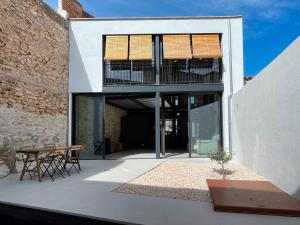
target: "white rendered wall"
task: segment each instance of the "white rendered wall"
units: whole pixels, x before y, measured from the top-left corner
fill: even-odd
[[[239,90],[243,85],[243,45],[242,22],[242,18],[206,18],[196,19],[174,19],[118,20],[70,20],[70,65],[69,88],[69,93],[102,93],[102,87],[103,67],[102,62],[103,56],[102,41],[103,35],[116,34],[172,34],[185,33],[189,34],[196,33],[217,33],[222,34],[222,41],[223,63],[224,71],[223,75],[224,91],[222,101],[223,132],[224,148],[229,149],[229,126],[228,99],[232,91],[233,93]]]
[[[234,158],[238,161],[254,170],[254,171],[270,180],[289,193],[300,199],[300,99],[299,95],[300,91],[300,37],[297,39],[269,65],[252,80],[233,97],[233,119],[232,123],[233,131],[233,146]]]

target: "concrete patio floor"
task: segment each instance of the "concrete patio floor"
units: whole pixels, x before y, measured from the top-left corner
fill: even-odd
[[[19,178],[20,174],[15,174],[0,180],[0,201],[8,202],[78,214],[83,215],[119,220],[143,224],[163,225],[170,224],[187,224],[191,225],[195,224],[210,225],[255,225],[259,224],[286,225],[293,225],[300,224],[300,218],[230,213],[215,212],[209,202],[192,201],[143,196],[113,192],[113,190],[122,184],[131,180],[143,174],[154,167],[167,160],[178,160],[182,161],[182,159],[166,159],[162,160],[150,159],[138,159],[130,160],[82,161],[82,174],[73,174],[69,177],[65,178],[57,178],[53,183],[49,178],[40,183],[36,180],[31,180],[27,178],[20,183]],[[195,162],[206,162],[209,160],[203,159],[189,159]]]
[[[127,149],[125,150],[112,153],[106,155],[106,159],[131,160],[129,159],[154,159],[156,158],[155,149]],[[166,149],[165,155],[161,154],[160,157],[163,159],[176,159],[187,160],[185,159],[192,160],[189,157],[188,150],[186,149],[180,149],[182,148],[176,149]],[[193,158],[197,158],[197,155],[193,154],[192,155]]]

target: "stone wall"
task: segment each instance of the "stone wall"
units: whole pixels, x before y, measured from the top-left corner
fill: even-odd
[[[67,144],[68,98],[68,53],[69,49],[68,36],[68,23],[48,6],[40,0],[0,0],[0,48],[0,146],[8,144],[13,148],[17,149],[21,146],[32,144],[40,146],[46,143],[55,143],[58,145],[63,145]]]
[[[119,142],[119,140],[121,133],[121,117],[125,115],[126,115],[126,111],[108,104],[106,104],[105,107],[105,137],[109,137],[111,140],[111,142]]]

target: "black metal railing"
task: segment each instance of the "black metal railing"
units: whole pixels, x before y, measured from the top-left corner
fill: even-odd
[[[104,64],[105,68],[104,77],[104,84],[108,85],[117,84],[132,84],[132,85],[136,84],[140,85],[145,84],[155,84],[155,65],[154,61],[148,60],[150,61],[105,61]]]
[[[181,60],[162,60],[160,64],[160,84],[173,84],[196,83],[222,83],[222,59],[217,59],[203,59]],[[156,80],[155,67],[155,61],[104,61],[104,84],[107,85],[121,84],[128,85],[132,85],[155,84]]]
[[[218,83],[222,82],[222,64],[221,59],[193,59],[191,60],[163,60],[161,66],[161,71],[160,82],[161,84],[192,83]]]

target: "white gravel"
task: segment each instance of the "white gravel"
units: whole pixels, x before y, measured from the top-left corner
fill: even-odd
[[[222,175],[220,173],[220,165],[213,163],[201,163],[179,162],[163,162],[158,166],[127,183],[122,185],[113,191],[122,193],[126,193],[150,196],[197,201],[210,201],[210,196],[207,184],[205,179],[222,179]],[[226,179],[235,180],[266,180],[262,177],[257,175],[249,169],[237,163],[231,162],[225,166],[227,173]]]

